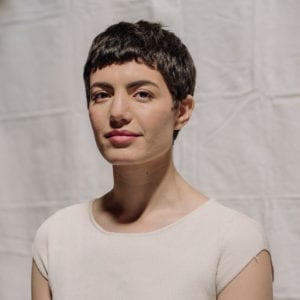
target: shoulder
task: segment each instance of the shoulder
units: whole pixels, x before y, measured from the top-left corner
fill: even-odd
[[[234,209],[226,206],[220,203],[215,201],[215,211],[214,209],[215,217],[219,221],[221,240],[221,251],[225,254],[227,249],[230,249],[233,253],[235,248],[237,251],[251,249],[258,249],[261,247],[265,247],[268,251],[269,249],[268,241],[263,227],[261,223],[245,214]]]
[[[223,238],[234,238],[234,235],[249,232],[261,234],[264,232],[263,228],[260,223],[256,220],[243,213],[236,210],[232,208],[228,207],[213,199],[212,209],[212,213],[214,218],[219,224],[221,226]]]
[[[246,234],[250,238],[255,235],[259,236],[263,236],[263,228],[260,223],[256,220],[232,208],[225,206],[215,199],[211,198],[208,202],[204,203],[200,208],[196,214],[196,221],[202,226],[198,226],[198,228],[203,229],[204,232],[208,232],[215,236],[219,240],[220,244],[226,245],[230,240],[239,242],[242,237]]]
[[[256,220],[234,209],[224,206],[220,203],[216,203],[216,214],[221,221],[221,238],[217,276],[217,289],[219,293],[249,262],[264,250],[270,253],[270,249],[266,235],[263,226]]]
[[[48,276],[48,263],[49,256],[48,254],[50,250],[49,247],[54,244],[54,245],[58,245],[64,241],[65,241],[67,237],[71,238],[70,233],[76,234],[77,230],[73,227],[78,226],[82,226],[83,222],[87,219],[87,207],[89,202],[82,202],[65,207],[60,209],[48,217],[38,228],[35,234],[34,239],[32,245],[32,255],[34,260],[40,271],[46,279]]]
[[[85,201],[85,202],[76,203],[62,208],[58,210],[54,213],[47,217],[43,223],[42,223],[38,229],[39,230],[43,228],[60,225],[62,222],[65,225],[70,222],[73,218],[77,218],[81,216],[85,213],[86,213],[89,202]]]
[[[36,231],[34,239],[34,243],[36,243],[48,240],[51,235],[55,236],[67,231],[65,229],[78,225],[84,221],[88,212],[88,208],[89,202],[85,201],[67,206],[58,210],[54,213],[46,218],[41,224]]]

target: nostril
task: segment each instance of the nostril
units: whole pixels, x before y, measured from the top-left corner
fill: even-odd
[[[130,121],[124,118],[117,119],[111,118],[110,121],[110,126],[113,128],[120,128],[125,125],[129,123]]]

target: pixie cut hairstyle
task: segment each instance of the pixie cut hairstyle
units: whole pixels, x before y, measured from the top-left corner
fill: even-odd
[[[84,69],[84,79],[88,104],[90,99],[90,75],[98,69],[101,69],[112,64],[120,64],[134,60],[138,62],[144,63],[150,67],[158,70],[163,77],[175,103],[184,100],[188,94],[193,95],[195,87],[196,71],[192,58],[186,47],[176,35],[162,28],[162,25],[158,23],[152,23],[145,21],[140,21],[136,23],[121,22],[110,26],[103,32],[96,36],[92,43]]]
[[[196,71],[193,60],[187,48],[175,34],[167,30],[159,23],[153,23],[141,20],[136,23],[121,22],[110,26],[103,32],[96,36],[92,43],[84,69],[84,79],[86,91],[87,102],[89,105],[90,97],[90,75],[97,70],[113,64],[120,64],[134,60],[145,64],[150,67],[159,71],[164,79],[171,95],[175,106],[189,95],[194,95],[196,75]],[[178,134],[174,132],[174,140]]]

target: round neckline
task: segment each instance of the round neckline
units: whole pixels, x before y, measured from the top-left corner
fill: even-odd
[[[93,204],[96,199],[93,199],[88,202],[88,211],[90,220],[95,227],[101,232],[107,235],[124,236],[146,236],[160,233],[172,228],[173,228],[187,221],[195,215],[204,211],[214,202],[217,201],[213,198],[209,198],[206,202],[201,204],[193,210],[179,218],[175,221],[171,223],[154,230],[143,232],[117,232],[105,230],[95,219],[93,213]]]

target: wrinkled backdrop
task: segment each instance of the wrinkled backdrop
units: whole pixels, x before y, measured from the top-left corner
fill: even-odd
[[[110,24],[121,20],[134,21],[141,19],[163,22],[187,44],[195,60],[198,71],[195,112],[191,121],[181,132],[175,146],[176,163],[183,175],[200,190],[224,204],[239,210],[260,221],[264,226],[269,238],[275,270],[274,300],[300,300],[300,117],[300,0],[294,0],[184,0],[22,0],[0,0],[0,245],[0,299],[30,299],[31,243],[37,228],[48,216],[60,208],[98,196],[108,190],[112,184],[110,167],[98,154],[88,119],[82,77],[82,70],[92,38]]]

